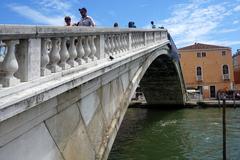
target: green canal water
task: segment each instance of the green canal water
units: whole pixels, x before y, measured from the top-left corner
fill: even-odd
[[[189,109],[169,110],[169,111],[134,108],[129,108],[125,116],[115,141],[108,159],[111,160],[189,160],[222,160],[222,110],[218,108],[196,109]],[[233,108],[227,108],[226,112],[227,136],[227,159],[236,160],[240,160],[240,108],[235,109]]]

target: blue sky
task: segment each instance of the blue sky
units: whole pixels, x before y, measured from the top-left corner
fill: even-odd
[[[0,9],[1,13],[0,24],[22,24],[45,25],[64,25],[63,17],[67,15],[71,16],[74,23],[80,19],[78,8],[85,7],[88,9],[88,13],[96,22],[98,27],[112,27],[114,22],[118,22],[121,27],[127,27],[128,21],[134,21],[138,28],[149,28],[151,20],[155,21],[157,26],[163,26],[168,29],[178,47],[181,47],[195,43],[195,42],[222,45],[232,47],[234,54],[237,48],[240,48],[240,0],[120,0],[116,1],[112,0],[33,0],[0,0]]]

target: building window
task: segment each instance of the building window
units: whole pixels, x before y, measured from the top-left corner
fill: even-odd
[[[197,57],[201,57],[201,53],[199,51],[197,54]]]
[[[206,52],[197,52],[197,56],[198,58],[205,57],[206,57]]]
[[[197,67],[197,76],[201,76],[202,74],[202,72],[201,67]]]
[[[223,74],[229,74],[228,65],[223,65]]]
[[[228,65],[223,65],[222,72],[223,70],[223,80],[229,80],[230,79],[229,72]]]
[[[201,67],[197,67],[196,72],[197,72],[196,75],[196,80],[198,81],[202,81],[202,71]]]
[[[181,54],[178,54],[179,58],[181,58]]]
[[[225,56],[226,55],[226,51],[222,51],[222,56]]]
[[[202,52],[202,57],[206,57],[206,52]]]

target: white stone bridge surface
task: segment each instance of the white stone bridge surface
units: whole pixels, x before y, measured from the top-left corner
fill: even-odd
[[[131,29],[107,28],[64,27],[0,25],[0,160],[84,160],[107,159],[119,127],[133,95],[139,84],[143,91],[148,104],[161,106],[170,104],[181,105],[185,104],[185,89],[176,48],[166,29]]]

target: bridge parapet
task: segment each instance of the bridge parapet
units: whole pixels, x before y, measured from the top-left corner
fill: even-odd
[[[27,82],[40,79],[41,78],[68,70],[99,61],[103,59],[109,58],[109,56],[116,57],[126,54],[128,54],[135,50],[151,45],[160,41],[163,39],[167,39],[167,30],[150,30],[128,29],[112,29],[76,27],[57,27],[35,26],[16,26],[0,25],[0,32],[1,51],[0,56],[0,85],[4,88],[11,87],[23,82]]]

